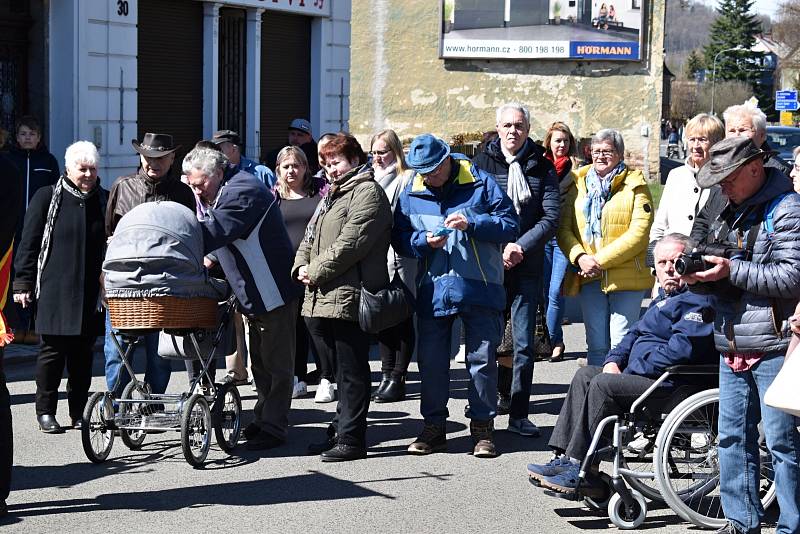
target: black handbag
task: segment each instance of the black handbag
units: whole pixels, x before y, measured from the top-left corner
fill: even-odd
[[[413,314],[415,306],[415,300],[413,295],[402,280],[396,267],[393,278],[387,287],[373,293],[364,287],[360,261],[357,266],[361,285],[359,309],[358,314],[360,328],[366,333],[375,334],[401,323]],[[395,254],[395,262],[397,265],[397,259]]]

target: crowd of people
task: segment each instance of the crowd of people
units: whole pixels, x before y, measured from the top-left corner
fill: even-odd
[[[672,364],[712,363],[720,366],[719,448],[722,502],[729,521],[726,532],[758,532],[761,519],[757,482],[757,423],[761,420],[772,457],[780,509],[778,532],[800,532],[798,464],[800,447],[795,418],[763,404],[763,395],[785,360],[800,296],[800,157],[791,168],[766,147],[766,117],[750,105],[729,107],[722,119],[702,113],[685,124],[686,163],[671,172],[657,206],[642,172],[627,163],[624,137],[615,129],[601,129],[590,138],[588,164],[579,165],[577,142],[567,123],[553,122],[539,144],[531,136],[530,111],[511,102],[496,110],[496,132],[471,160],[431,133],[416,136],[406,149],[392,129],[373,134],[366,153],[357,139],[346,132],[327,133],[315,141],[309,121],[295,118],[289,125],[288,145],[268,152],[264,164],[245,156],[239,133],[224,129],[197,143],[177,166],[175,145],[169,133],[149,133],[131,143],[140,167],[105,190],[97,177],[100,156],[92,142],[78,141],[65,150],[63,175],[41,142],[41,129],[31,117],[19,121],[14,155],[0,157],[0,172],[8,185],[0,203],[0,291],[13,293],[13,334],[0,315],[1,345],[34,337],[41,344],[36,370],[36,416],[42,433],[62,433],[56,414],[59,382],[67,366],[69,426],[79,429],[89,389],[95,340],[103,335],[107,387],[118,397],[129,381],[105,309],[101,269],[106,244],[127,212],[146,202],[172,201],[192,211],[203,230],[205,265],[214,276],[226,279],[237,302],[235,352],[227,356],[223,382],[252,386],[257,393],[253,419],[243,431],[248,450],[267,450],[286,443],[292,399],[306,396],[316,384],[315,403],[339,402],[321,440],[307,445],[325,463],[367,458],[369,405],[404,400],[409,365],[415,352],[420,373],[422,429],[406,452],[419,456],[446,450],[451,351],[460,322],[469,381],[467,410],[475,458],[496,457],[495,417],[508,413],[508,430],[529,438],[541,435],[530,411],[537,346],[537,315],[550,337],[549,361],[560,362],[566,350],[562,328],[565,296],[576,296],[582,311],[587,346],[549,442],[555,454],[549,463],[528,465],[529,476],[540,486],[562,493],[575,492],[581,463],[598,422],[610,414],[620,414]],[[359,321],[361,294],[390,286],[406,288],[416,313],[373,336],[365,333]],[[12,449],[8,395],[0,365],[0,502],[8,495]],[[173,368],[158,355],[157,335],[145,337],[146,383],[154,394],[167,390]],[[677,258],[696,249],[718,251],[726,247],[739,253],[705,252],[706,269],[683,277],[674,270]],[[382,377],[373,391],[369,361],[371,342],[377,343]],[[507,363],[497,353],[506,336],[514,354]],[[653,400],[668,398],[675,382],[663,382]],[[583,492],[591,494],[594,470],[590,470]],[[644,296],[653,296],[648,310],[640,314]]]

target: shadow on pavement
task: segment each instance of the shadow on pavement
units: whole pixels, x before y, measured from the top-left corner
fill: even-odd
[[[393,496],[366,488],[359,485],[374,482],[400,482],[413,479],[430,478],[445,481],[452,475],[422,472],[418,475],[353,482],[339,479],[316,471],[310,471],[301,475],[258,480],[176,488],[156,491],[126,492],[99,495],[92,499],[49,500],[44,502],[14,505],[9,506],[9,513],[12,517],[20,517],[126,509],[151,512],[176,511],[185,509],[219,505],[228,506],[259,506],[300,502],[326,501],[372,497],[381,497],[392,500]],[[302,493],[296,490],[303,487]]]

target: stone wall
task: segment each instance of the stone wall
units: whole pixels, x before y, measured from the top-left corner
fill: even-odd
[[[531,137],[542,140],[547,125],[556,120],[566,121],[578,138],[587,137],[601,128],[614,128],[621,131],[626,141],[626,158],[630,164],[643,169],[650,180],[657,180],[659,157],[659,128],[661,116],[665,0],[655,0],[641,3],[646,11],[642,62],[551,60],[445,60],[438,57],[440,16],[438,0],[353,0],[351,66],[350,130],[362,140],[381,128],[393,128],[403,139],[427,131],[451,140],[456,134],[493,129],[496,107],[511,100],[521,102],[531,110]]]

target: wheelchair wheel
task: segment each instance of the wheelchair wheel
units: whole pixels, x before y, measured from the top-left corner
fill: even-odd
[[[119,410],[120,417],[124,424],[130,424],[131,420],[148,415],[151,411],[151,405],[147,404],[125,403],[119,403]],[[150,390],[149,385],[144,382],[130,381],[124,389],[121,398],[124,399],[148,399],[150,396]],[[120,429],[120,437],[125,445],[131,450],[137,450],[141,448],[147,433],[143,430],[130,430]]]
[[[210,408],[205,398],[199,394],[193,394],[184,404],[181,416],[181,444],[183,453],[187,462],[194,467],[198,467],[202,465],[207,457],[211,442],[211,434],[212,430]]]
[[[702,528],[722,528],[726,523],[719,492],[720,472],[717,449],[718,443],[717,426],[719,411],[719,389],[710,389],[696,394],[686,399],[671,412],[662,426],[657,439],[657,450],[661,451],[654,464],[657,479],[666,503],[682,518]],[[770,454],[762,438],[759,443],[760,455],[760,497],[763,507],[768,508],[775,498],[774,474]]]
[[[241,431],[241,399],[237,387],[232,384],[218,385],[217,394],[212,410],[212,422],[217,442],[222,450],[227,453],[232,452],[238,442]]]
[[[85,407],[83,415],[84,423],[81,430],[82,445],[87,458],[94,463],[101,463],[105,461],[110,453],[114,440],[114,431],[108,423],[114,421],[114,412],[110,396],[102,392],[96,392],[90,398]]]
[[[647,511],[647,503],[643,495],[637,491],[631,490],[632,496],[635,502],[631,508],[626,506],[619,493],[614,493],[608,503],[608,514],[610,519],[614,525],[623,530],[630,530],[638,528],[644,521]]]
[[[703,528],[720,528],[726,524],[719,494],[719,466],[717,452],[717,425],[719,410],[719,389],[712,389],[695,394],[681,402],[666,418],[658,434],[656,447],[660,454],[654,461],[654,468],[665,502],[683,519]]]

